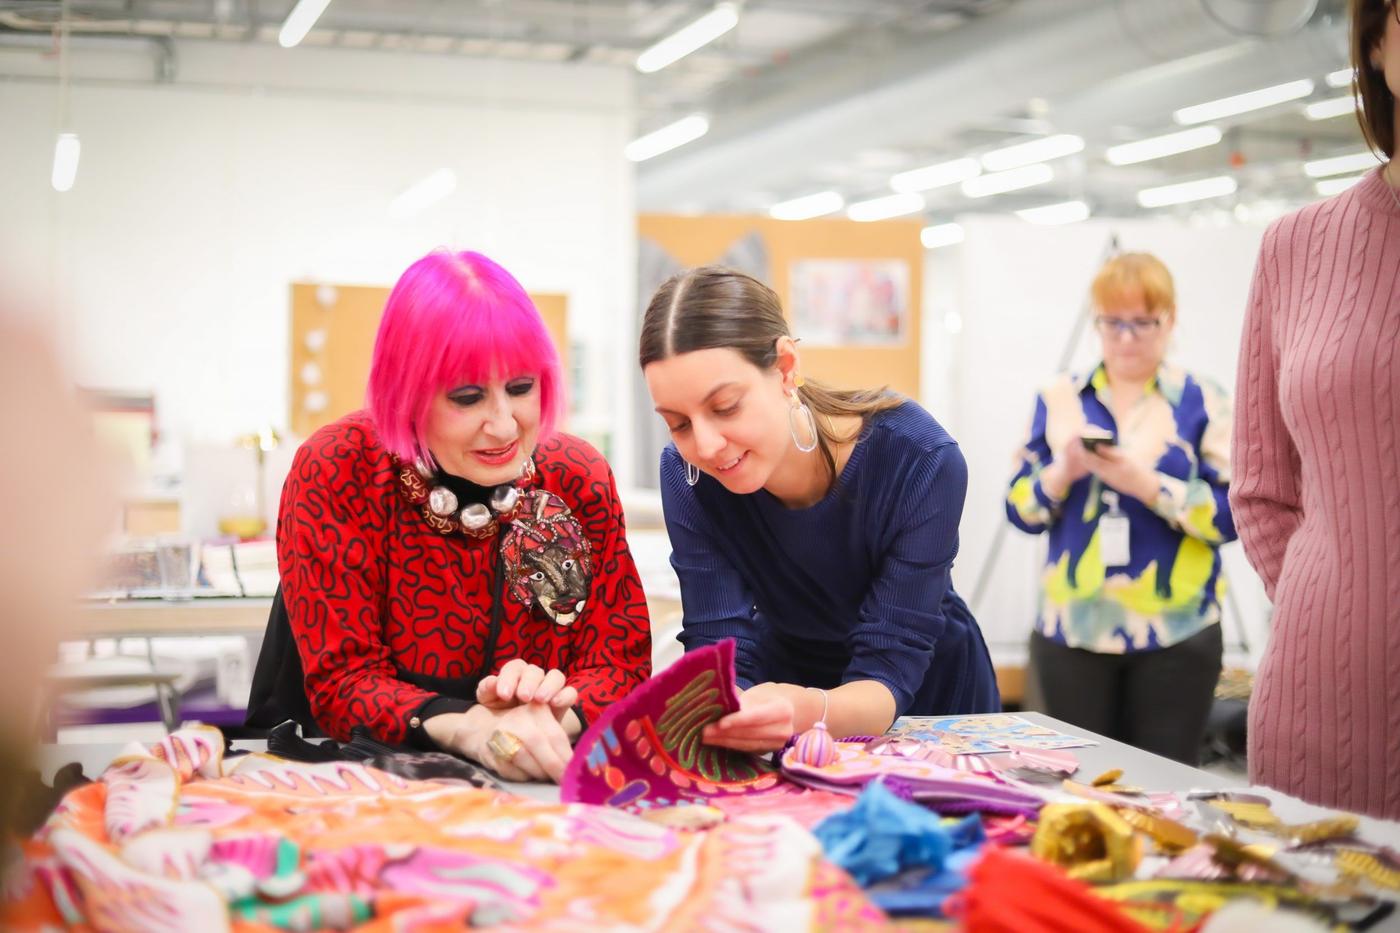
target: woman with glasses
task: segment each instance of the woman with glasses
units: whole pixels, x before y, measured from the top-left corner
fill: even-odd
[[[1282,218],[1264,234],[1247,312],[1238,375],[1242,417],[1233,443],[1238,472],[1232,494],[1245,549],[1275,606],[1272,628],[1250,706],[1249,757],[1251,779],[1319,804],[1400,820],[1400,428],[1400,164],[1396,163],[1395,127],[1400,111],[1400,9],[1381,0],[1355,0],[1352,5],[1352,53],[1358,113],[1365,138],[1386,164],[1367,173],[1347,191]]]
[[[1236,538],[1228,501],[1231,412],[1228,397],[1216,386],[1164,361],[1176,315],[1174,285],[1166,266],[1150,254],[1129,252],[1106,262],[1091,287],[1103,361],[1087,375],[1061,375],[1037,396],[1028,439],[1006,498],[1010,522],[1028,533],[1048,533],[1048,554],[1030,652],[1049,714],[1077,725],[1185,763],[1195,764],[1221,666],[1220,595],[1223,590],[1219,546]]]

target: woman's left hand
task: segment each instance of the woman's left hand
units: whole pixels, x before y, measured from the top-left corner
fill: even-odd
[[[517,658],[506,663],[498,675],[490,675],[480,682],[477,689],[477,702],[492,709],[500,710],[527,703],[548,704],[555,712],[556,718],[560,718],[578,702],[578,694],[575,688],[566,685],[566,676],[561,670],[553,669],[547,671],[538,666]]]
[[[747,689],[740,694],[740,710],[725,716],[702,730],[702,739],[705,743],[751,753],[762,753],[781,749],[793,735],[795,728],[796,709],[805,688],[790,684],[764,683]]]
[[[1085,458],[1091,472],[1111,488],[1120,493],[1133,497],[1149,507],[1153,506],[1159,494],[1159,481],[1155,473],[1131,458],[1117,447],[1105,447],[1096,452],[1085,452]]]

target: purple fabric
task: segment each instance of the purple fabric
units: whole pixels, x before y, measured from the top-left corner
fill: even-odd
[[[617,703],[612,704],[580,739],[561,782],[561,800],[607,805],[637,810],[688,803],[703,803],[716,798],[792,790],[773,764],[762,757],[703,744],[699,735],[704,726],[739,708],[734,672],[734,641],[727,640],[690,652]]]
[[[783,773],[791,780],[812,788],[856,794],[870,782],[880,779],[889,787],[908,792],[914,800],[941,813],[985,812],[1035,817],[1044,801],[1042,797],[1032,790],[971,772],[944,767],[922,757],[880,753],[867,750],[864,743],[842,741],[836,743],[838,759],[830,765],[817,767],[802,763],[790,748],[782,757]]]

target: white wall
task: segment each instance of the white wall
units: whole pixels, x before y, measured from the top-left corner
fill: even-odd
[[[585,416],[609,422],[630,358],[635,233],[632,170],[620,154],[633,129],[631,78],[625,69],[472,60],[403,54],[192,43],[178,46],[176,81],[157,85],[148,47],[74,44],[70,123],[83,142],[76,187],[60,196],[48,184],[58,116],[55,64],[35,50],[0,49],[0,256],[7,257],[6,277],[47,307],[60,309],[59,327],[79,378],[90,385],[155,389],[163,431],[219,443],[268,422],[286,427],[289,282],[304,279],[387,285],[416,257],[438,245],[479,249],[499,260],[530,289],[569,294],[571,338],[584,344],[590,375]],[[457,193],[409,222],[392,222],[385,208],[398,191],[441,166],[456,170]]]
[[[1171,269],[1178,289],[1178,322],[1170,358],[1200,375],[1213,378],[1233,394],[1237,351],[1250,279],[1263,228],[1255,226],[1195,227],[1174,221],[1093,221],[1062,227],[1038,227],[1007,216],[960,217],[966,233],[965,243],[929,253],[926,266],[926,290],[925,400],[958,440],[969,463],[970,481],[955,579],[959,591],[969,599],[998,529],[1005,524],[1003,494],[1030,419],[1035,390],[1052,377],[1111,236],[1118,235],[1123,249],[1155,252]],[[1035,614],[1043,541],[1010,528],[1003,537],[986,597],[976,611],[989,642],[1023,643]],[[1226,547],[1227,572],[1243,609],[1254,654],[1262,647],[1266,606],[1261,587],[1236,543]],[[1070,367],[1081,370],[1097,361],[1097,336],[1086,326]],[[950,335],[942,318],[949,309],[961,316],[962,332]],[[1226,614],[1227,644],[1238,640],[1237,627]]]

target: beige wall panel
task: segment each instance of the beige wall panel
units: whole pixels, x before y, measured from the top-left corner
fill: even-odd
[[[296,436],[307,437],[317,429],[363,406],[373,346],[383,308],[391,289],[385,287],[294,283],[292,289],[290,384],[291,407],[289,421]],[[544,293],[531,295],[560,354],[564,377],[567,382],[567,295]],[[318,391],[325,394],[325,407],[315,412],[307,410],[307,396]],[[311,384],[302,377],[308,363],[314,363],[320,374],[319,383]],[[313,349],[307,338],[314,331],[322,332],[319,349]],[[329,299],[324,305],[319,296]]]
[[[813,377],[838,386],[852,388],[886,385],[913,398],[918,398],[920,382],[919,360],[923,258],[919,222],[902,220],[864,223],[835,218],[794,222],[744,215],[707,215],[697,216],[647,214],[639,215],[638,234],[654,241],[685,267],[716,262],[737,241],[755,231],[764,239],[770,266],[770,285],[778,292],[791,316],[790,270],[792,262],[807,259],[892,259],[908,263],[908,325],[901,345],[885,347],[846,346],[836,347],[802,346],[804,369]]]

